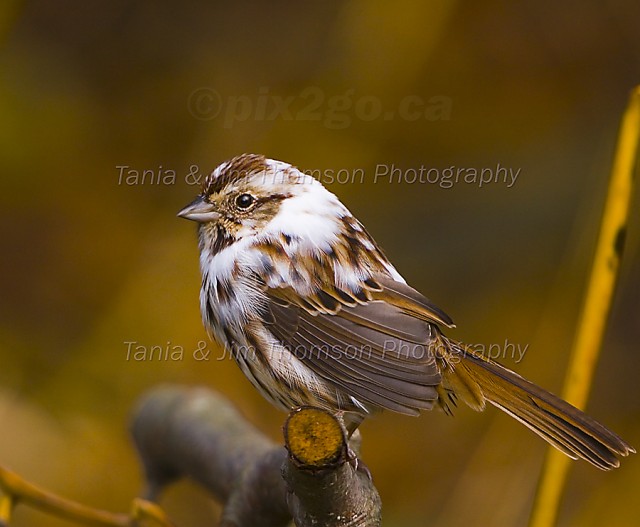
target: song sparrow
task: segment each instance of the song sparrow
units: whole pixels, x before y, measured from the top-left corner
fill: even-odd
[[[575,407],[461,343],[447,338],[439,327],[453,327],[451,318],[417,291],[409,287],[359,221],[318,181],[288,164],[248,153],[219,165],[207,179],[198,198],[178,213],[181,217],[198,222],[202,283],[200,302],[203,321],[211,335],[230,350],[243,372],[260,392],[275,405],[285,410],[304,405],[320,406],[341,414],[351,434],[370,413],[382,409],[413,415],[436,406],[450,414],[458,398],[475,410],[483,410],[487,401],[514,417],[568,456],[583,459],[604,470],[619,466],[616,455],[625,456],[636,451],[624,440]]]

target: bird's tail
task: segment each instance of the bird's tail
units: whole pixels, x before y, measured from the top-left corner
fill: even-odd
[[[600,423],[560,398],[528,381],[514,372],[483,356],[469,347],[440,335],[440,345],[437,354],[443,379],[440,389],[440,404],[448,414],[457,397],[476,410],[484,410],[486,400],[518,420],[552,445],[574,459],[581,458],[606,471],[619,466],[617,455],[626,456],[635,451],[631,446]]]

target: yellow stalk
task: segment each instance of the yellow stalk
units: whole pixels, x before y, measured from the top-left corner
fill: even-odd
[[[640,85],[632,91],[621,125],[597,244],[585,298],[572,349],[570,362],[564,386],[563,397],[578,408],[583,408],[586,404],[604,333],[615,287],[624,241],[640,132]],[[556,521],[561,497],[569,467],[570,459],[555,449],[550,449],[547,453],[535,500],[529,527],[552,527]]]
[[[94,508],[59,496],[45,489],[39,487],[25,480],[18,475],[0,466],[0,491],[4,494],[0,495],[0,527],[4,527],[9,525],[13,508],[18,504],[29,505],[53,516],[93,527],[173,527],[173,524],[158,505],[138,498],[133,501],[131,514],[114,513]]]

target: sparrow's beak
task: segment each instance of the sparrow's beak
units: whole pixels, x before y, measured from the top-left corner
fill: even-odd
[[[183,218],[201,223],[214,221],[220,218],[220,214],[214,210],[214,206],[205,200],[202,196],[198,196],[193,202],[182,209],[177,215]]]

